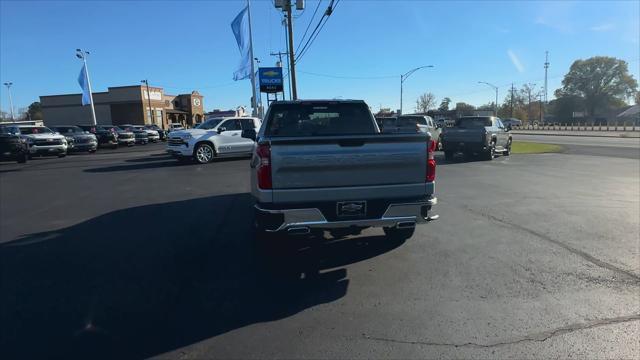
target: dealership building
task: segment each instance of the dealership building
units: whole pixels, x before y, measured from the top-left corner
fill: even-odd
[[[180,123],[184,126],[192,126],[196,123],[202,122],[204,117],[203,97],[196,90],[188,94],[173,95],[165,94],[163,88],[150,86],[147,94],[147,87],[142,85],[109,87],[107,92],[93,92],[93,98],[97,123],[113,125],[132,124],[155,124],[167,130],[169,123]],[[91,109],[89,105],[82,106],[82,94],[68,94],[66,95],[56,95],[40,96],[44,123],[48,126],[68,124],[92,124]]]

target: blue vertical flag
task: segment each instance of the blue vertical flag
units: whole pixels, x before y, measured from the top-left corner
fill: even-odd
[[[83,91],[82,94],[82,106],[87,105],[91,103],[90,97],[90,93],[88,80],[86,74],[86,66],[83,65],[81,72],[78,78],[78,82]]]
[[[249,78],[251,75],[251,69],[250,40],[249,30],[248,9],[247,5],[236,17],[231,24],[231,27],[238,45],[241,57],[238,67],[232,76],[235,81]]]

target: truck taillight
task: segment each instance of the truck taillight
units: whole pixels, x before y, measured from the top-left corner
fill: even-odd
[[[257,146],[256,153],[259,159],[259,163],[256,167],[257,171],[257,177],[258,187],[261,189],[272,189],[271,164],[271,156],[270,145],[266,144],[262,144]]]
[[[436,141],[432,140],[429,140],[427,151],[427,157],[426,178],[426,182],[431,182],[435,181],[436,171],[435,151],[436,149]]]

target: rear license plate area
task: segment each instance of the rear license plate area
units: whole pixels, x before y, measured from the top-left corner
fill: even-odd
[[[362,216],[366,215],[366,201],[345,201],[341,202],[337,202],[336,207],[336,212],[337,216],[342,217],[349,217]]]

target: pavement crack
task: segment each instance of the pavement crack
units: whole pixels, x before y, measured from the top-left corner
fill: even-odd
[[[543,342],[553,337],[577,331],[615,324],[623,323],[640,320],[640,314],[632,314],[634,315],[623,316],[611,318],[594,320],[580,323],[576,323],[537,333],[529,334],[524,337],[489,343],[478,343],[474,342],[456,343],[431,341],[417,340],[406,340],[372,336],[363,333],[364,338],[368,340],[387,342],[402,344],[434,346],[461,347],[490,348],[511,345],[526,342]]]
[[[574,254],[595,265],[623,275],[624,275],[633,279],[637,282],[640,282],[640,276],[634,273],[599,259],[583,251],[566,244],[547,235],[528,228],[521,225],[509,222],[493,215],[465,207],[466,210],[473,213],[487,218],[495,222],[505,226],[515,228],[523,232],[528,233],[546,241],[556,245]]]

